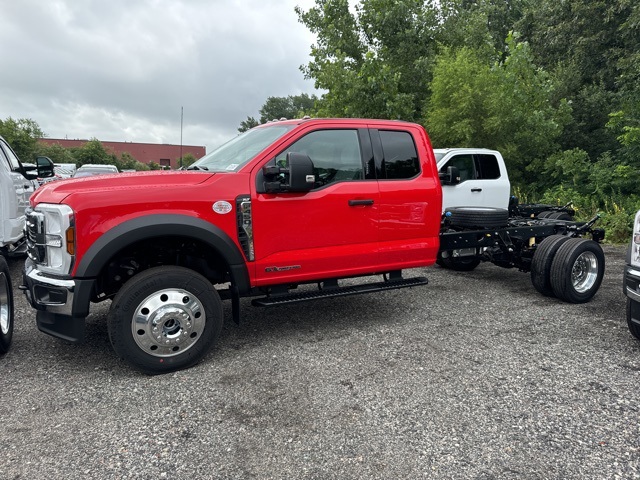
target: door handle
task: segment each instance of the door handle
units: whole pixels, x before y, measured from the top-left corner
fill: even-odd
[[[362,200],[349,200],[348,202],[349,206],[366,206],[375,204],[373,199],[364,199]]]
[[[483,190],[480,188],[473,188],[472,187],[471,192],[480,192]]]

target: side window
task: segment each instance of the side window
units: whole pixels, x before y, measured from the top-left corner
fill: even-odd
[[[494,155],[486,154],[480,154],[476,155],[478,163],[478,170],[477,179],[495,179],[500,178],[500,172],[499,165],[497,159]]]
[[[387,131],[381,130],[379,133],[384,157],[382,171],[382,178],[389,179],[406,179],[414,177],[420,173],[420,165],[418,158],[417,151],[411,135],[407,132],[397,131]]]
[[[20,171],[20,164],[17,158],[6,142],[0,140],[0,147],[6,156],[9,162],[10,167],[12,171]]]
[[[475,178],[474,171],[474,166],[473,155],[469,154],[465,154],[463,155],[457,155],[453,157],[440,169],[440,173],[446,173],[448,167],[453,166],[458,168],[460,175],[460,183],[464,182],[464,181],[473,179]]]
[[[358,138],[357,130],[318,130],[310,133],[297,141],[276,157],[276,164],[284,166],[287,153],[294,152],[307,154],[314,163],[314,171],[316,178],[316,188],[332,183],[340,181],[359,180],[364,178],[360,146]]]

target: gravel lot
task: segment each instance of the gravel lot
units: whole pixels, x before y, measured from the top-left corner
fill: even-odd
[[[19,291],[16,297],[16,325],[12,350],[0,360],[1,423],[0,434],[0,479],[148,479],[239,478],[276,479],[410,479],[640,479],[640,439],[639,414],[640,343],[628,333],[621,284],[625,247],[606,246],[606,276],[600,291],[588,305],[571,305],[538,295],[530,284],[529,275],[484,264],[471,273],[455,273],[435,267],[411,272],[429,277],[429,286],[265,309],[255,308],[245,302],[243,325],[226,324],[219,344],[204,361],[192,369],[153,378],[134,372],[116,358],[108,341],[105,318],[108,305],[97,305],[88,319],[87,343],[72,346],[36,331],[34,314]],[[21,261],[11,259],[14,286],[19,285]],[[230,304],[224,310],[230,319]]]

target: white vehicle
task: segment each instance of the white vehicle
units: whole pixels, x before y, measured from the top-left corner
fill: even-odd
[[[459,182],[455,184],[443,184],[443,212],[448,208],[464,206],[485,207],[508,209],[510,198],[510,184],[504,160],[498,151],[479,148],[451,148],[447,149],[434,149],[439,172],[446,175],[448,167],[455,167],[459,173]]]
[[[38,186],[37,178],[48,178],[53,176],[53,163],[46,157],[39,157],[36,165],[32,167],[36,170],[27,170],[15,153],[4,139],[0,135],[0,254],[7,255],[25,252],[24,239],[25,211],[29,203],[29,198]]]

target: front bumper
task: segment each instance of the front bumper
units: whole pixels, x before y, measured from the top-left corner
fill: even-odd
[[[640,303],[640,269],[626,264],[624,272],[623,285],[623,290],[626,296],[632,300]]]
[[[23,271],[23,290],[31,306],[37,310],[36,318],[38,329],[47,334],[73,342],[81,342],[84,338],[84,329],[85,319],[89,312],[90,301],[94,287],[95,279],[61,279],[45,275],[39,271],[36,264],[31,259],[27,259]]]

